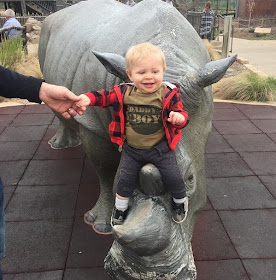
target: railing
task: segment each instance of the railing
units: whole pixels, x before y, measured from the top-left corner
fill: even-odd
[[[224,32],[224,22],[225,16],[224,16],[220,14],[215,17],[213,26],[211,38],[214,40],[216,39],[219,40],[219,38],[218,36]],[[184,16],[187,18],[187,19],[197,32],[199,34],[200,34],[201,20],[202,16],[202,12],[190,12]],[[233,43],[234,31],[234,26],[232,23],[231,33],[230,35],[231,39],[230,46],[230,50],[228,51],[232,52]]]
[[[56,3],[51,1],[46,1],[42,2],[38,1],[31,1],[31,2],[27,2],[26,5],[28,5],[30,3],[32,3],[31,4],[36,6],[42,10],[43,14],[48,14],[52,13],[56,11]]]
[[[46,17],[47,16],[35,15],[29,15],[27,16],[16,16],[16,18],[20,23],[23,26],[26,22],[28,18],[33,18],[39,21],[43,21]],[[4,17],[0,17],[0,26],[3,26],[6,21],[6,18]]]
[[[185,16],[186,18],[189,22],[194,28],[198,34],[200,33],[201,21],[202,16],[202,12],[188,12]]]
[[[2,39],[2,38],[6,38],[9,39],[7,35],[6,36],[6,32],[14,29],[20,31],[21,31],[21,38],[23,38],[23,46],[27,45],[26,44],[26,27],[24,26],[20,27],[14,26],[8,26],[10,27],[1,28],[0,31],[0,43]]]
[[[185,16],[189,22],[194,28],[198,34],[200,34],[201,22],[202,16],[202,12],[188,12]],[[212,33],[213,33],[212,38],[216,37],[223,29],[223,23],[221,25],[221,21],[223,22],[224,20],[224,16],[221,15],[217,15],[214,20],[213,28]],[[222,25],[222,29],[221,27]]]

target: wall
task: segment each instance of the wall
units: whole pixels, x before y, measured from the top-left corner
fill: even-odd
[[[276,16],[276,0],[255,0],[255,6],[252,15],[252,17],[257,17],[272,16]],[[248,0],[239,0],[238,17],[243,18],[247,18],[249,17],[248,8],[247,6]]]

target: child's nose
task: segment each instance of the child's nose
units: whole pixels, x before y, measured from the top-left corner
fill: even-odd
[[[146,73],[146,78],[148,79],[152,78],[152,73],[148,72],[150,73]]]

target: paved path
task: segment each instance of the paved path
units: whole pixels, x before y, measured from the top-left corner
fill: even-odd
[[[276,77],[276,40],[248,40],[236,38],[233,39],[232,52],[234,54],[238,54],[239,57],[244,58],[249,60],[249,64],[253,65],[253,66],[267,75]],[[222,36],[220,36],[220,40],[222,40]]]
[[[101,236],[96,234],[83,221],[82,216],[95,202],[98,196],[98,182],[95,174],[89,164],[81,147],[62,150],[51,150],[47,142],[57,130],[58,122],[52,112],[44,105],[0,107],[0,169],[4,187],[5,201],[7,245],[6,257],[3,262],[4,280],[109,280],[103,269],[103,261],[112,243],[112,236]],[[193,247],[198,273],[198,280],[275,280],[276,269],[276,107],[246,105],[227,103],[215,103],[213,130],[207,146],[206,161],[208,200],[205,210],[200,213],[194,232]]]

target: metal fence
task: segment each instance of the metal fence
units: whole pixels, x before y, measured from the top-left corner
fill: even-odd
[[[39,21],[43,21],[46,17],[47,16],[34,15],[30,15],[28,16],[16,16],[16,18],[20,23],[23,26],[26,22],[28,18],[33,18]],[[5,17],[0,17],[0,27],[2,27],[6,20]]]
[[[237,1],[239,0],[221,0],[215,1],[217,0],[212,0],[211,3],[211,9],[217,14],[228,15],[232,15],[236,14],[237,8]],[[208,1],[206,0],[200,0],[194,10],[194,11],[198,12],[202,12],[204,9],[205,3]],[[194,1],[190,0],[189,2],[193,2]]]
[[[250,27],[276,27],[276,17],[264,17],[260,18],[252,18],[250,21]],[[187,12],[189,13],[185,16],[187,19],[197,32],[199,34],[200,31],[201,21],[202,12]],[[223,32],[224,24],[224,17],[219,15],[215,18],[214,27],[213,33],[219,34]],[[31,17],[39,21],[43,21],[46,17],[47,16],[35,15],[30,15],[26,16],[18,16],[16,17],[19,22],[20,22],[22,26],[26,23],[27,19]],[[248,28],[249,24],[249,20],[240,18],[234,19],[233,17],[233,26],[236,28]],[[0,17],[0,27],[2,27],[6,20],[5,17]]]
[[[18,31],[20,31],[20,35],[19,39],[21,37],[23,39],[22,44],[23,42],[23,47],[25,46],[27,42],[26,39],[26,28],[25,26],[21,27],[10,26],[5,28],[0,28],[0,42],[2,42],[4,40],[9,39],[9,36],[7,34],[10,30],[15,29]]]
[[[187,15],[185,15],[186,18],[189,22],[194,28],[197,32],[199,35],[201,24],[202,12],[188,12]]]
[[[185,16],[189,22],[194,28],[198,34],[200,33],[201,21],[202,16],[202,12],[188,12],[187,16],[186,14]],[[220,15],[218,16],[216,16],[214,20],[213,31],[213,38],[216,34],[217,35],[222,32],[224,24],[224,17]]]
[[[249,24],[249,19],[236,18],[233,18],[232,23],[233,27],[238,28],[242,28],[269,27],[276,27],[276,17],[262,17],[260,18],[252,18]],[[200,30],[202,13],[200,12],[187,12],[189,13],[185,16],[187,19],[197,32],[199,34]],[[219,15],[214,18],[216,19],[215,20],[213,30],[213,34],[217,35],[223,33],[224,25],[224,16]]]

